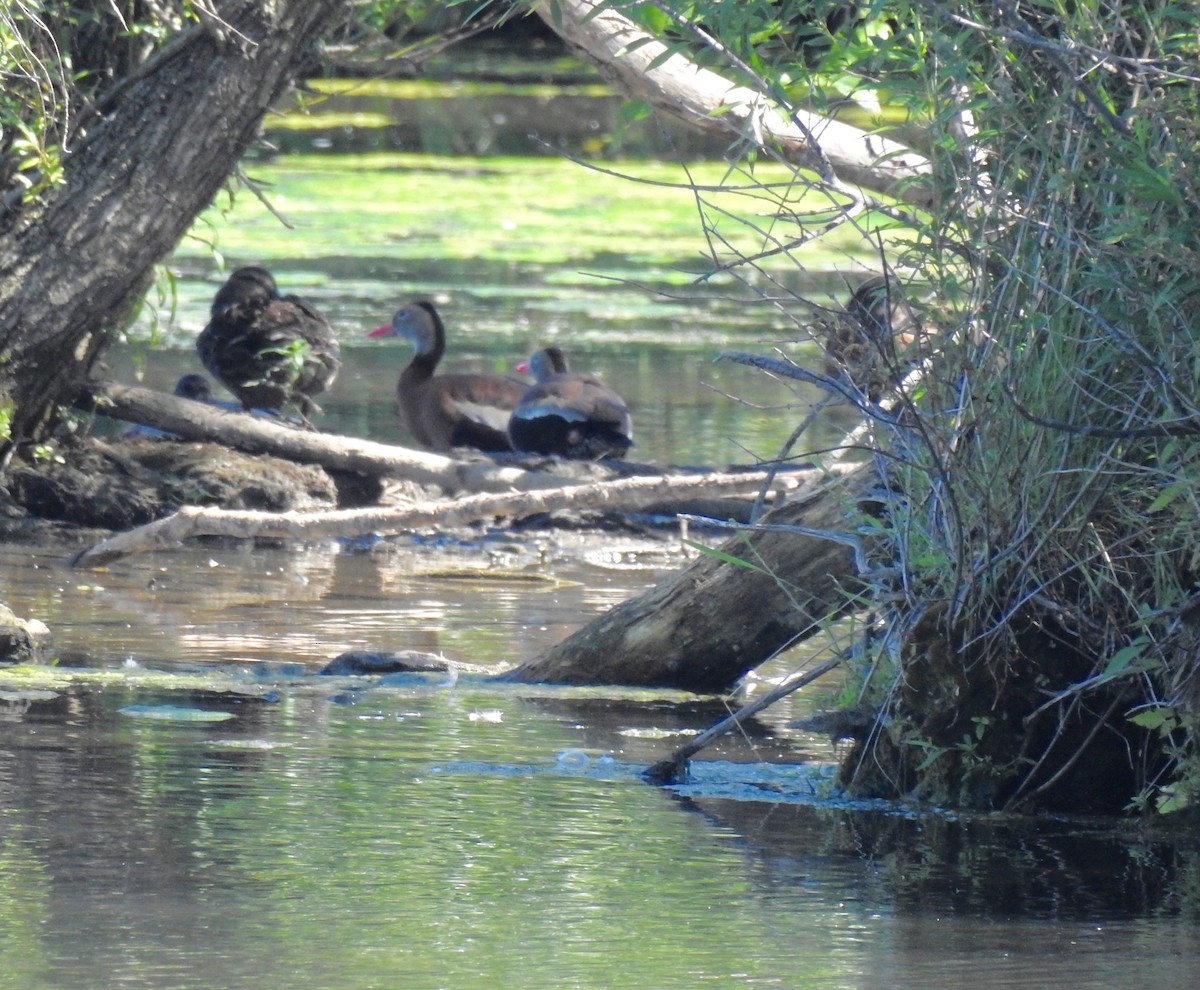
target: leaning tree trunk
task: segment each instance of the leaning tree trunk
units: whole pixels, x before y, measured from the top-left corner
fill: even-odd
[[[151,280],[153,266],[167,256],[218,191],[256,136],[263,114],[311,63],[315,43],[345,14],[346,0],[227,0],[209,5],[217,15],[178,36],[99,104],[97,118],[64,156],[65,180],[46,200],[15,220],[0,239],[0,404],[11,403],[11,437],[5,448],[41,434],[55,405],[68,401],[73,383],[88,372]]]
[[[815,632],[822,620],[851,610],[857,569],[848,515],[855,503],[861,503],[877,477],[874,464],[866,464],[807,498],[786,503],[765,516],[758,528],[724,542],[717,555],[703,555],[678,574],[641,595],[620,604],[527,663],[505,674],[503,679],[527,682],[635,685],[678,688],[700,692],[721,692],[785,647]],[[744,561],[744,567],[729,563],[730,557]]]
[[[737,84],[701,65],[642,30],[615,5],[597,0],[539,0],[534,7],[539,16],[621,93],[631,99],[644,100],[706,132],[739,137],[770,149],[787,161],[812,170],[831,186],[848,183],[926,208],[933,202],[932,163],[921,154],[872,130],[864,130],[796,106],[783,107],[765,91]]]

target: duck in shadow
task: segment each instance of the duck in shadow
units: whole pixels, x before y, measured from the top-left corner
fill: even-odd
[[[294,295],[281,295],[273,277],[265,268],[252,266],[236,269],[214,297],[210,321],[196,340],[197,352],[204,367],[240,401],[244,410],[258,409],[278,413],[289,406],[296,410],[304,424],[311,428],[310,416],[320,410],[313,399],[333,385],[341,366],[340,348],[329,321],[308,302]]]
[[[902,378],[908,362],[901,359],[923,332],[922,324],[903,288],[896,280],[887,276],[877,276],[867,280],[854,289],[842,313],[837,315],[825,340],[826,374],[849,381],[873,402],[877,401]]]

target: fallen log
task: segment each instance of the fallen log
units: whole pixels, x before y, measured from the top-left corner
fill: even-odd
[[[824,620],[853,610],[859,541],[846,520],[849,510],[866,502],[876,479],[875,466],[868,462],[839,478],[832,478],[809,496],[794,499],[766,514],[759,526],[748,528],[646,593],[623,602],[531,660],[501,676],[507,681],[669,687],[705,693],[726,691],[748,671],[764,663],[782,649],[811,635]]]
[[[410,481],[424,485],[434,485],[447,492],[509,492],[515,489],[552,488],[571,483],[571,479],[501,464],[486,458],[467,460],[375,442],[305,430],[268,417],[250,415],[148,389],[111,382],[89,383],[89,394],[80,404],[111,417],[155,428],[187,440],[216,442],[251,454],[268,454],[302,463],[319,465],[327,469]]]
[[[933,198],[932,165],[927,158],[873,130],[864,130],[796,106],[785,106],[765,95],[767,89],[739,85],[690,59],[679,45],[673,48],[650,35],[622,13],[621,5],[590,0],[541,0],[533,10],[628,99],[643,100],[707,132],[736,136],[813,172],[843,193],[851,187],[870,189],[926,207]],[[749,67],[739,65],[743,78]]]
[[[622,509],[630,499],[660,498],[668,493],[675,498],[685,497],[689,491],[709,492],[722,487],[734,491],[754,491],[768,475],[765,471],[730,474],[714,473],[641,477],[520,492],[488,493],[403,506],[320,511],[270,512],[186,506],[169,516],[113,536],[79,553],[72,564],[84,568],[106,566],[125,556],[167,547],[196,536],[222,536],[236,538],[353,538],[364,534],[391,535],[426,526],[463,526],[499,516],[518,517],[570,508],[605,506]]]

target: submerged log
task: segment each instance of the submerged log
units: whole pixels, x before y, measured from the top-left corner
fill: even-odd
[[[760,525],[735,535],[713,553],[703,555],[678,574],[640,596],[621,603],[537,657],[502,676],[509,681],[668,687],[703,692],[720,692],[788,646],[814,633],[821,621],[854,609],[857,538],[847,522],[847,505],[864,502],[876,477],[873,464],[864,464],[843,477],[831,480],[807,497],[794,499],[767,514]]]
[[[795,675],[762,696],[747,704],[680,747],[667,757],[643,771],[642,777],[652,783],[662,785],[677,783],[685,776],[686,767],[690,758],[718,739],[738,728],[749,718],[797,690],[809,684],[841,665],[841,657],[834,657],[802,673]]]

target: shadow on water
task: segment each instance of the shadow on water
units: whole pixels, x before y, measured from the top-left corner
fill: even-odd
[[[772,767],[756,781],[727,767],[699,767],[697,783],[677,789],[682,806],[742,838],[768,883],[798,883],[820,860],[830,856],[856,861],[872,884],[886,892],[889,909],[898,913],[1020,919],[1109,921],[1161,914],[1200,919],[1200,889],[1197,885],[1200,847],[1178,835],[1125,833],[1110,821],[1075,821],[1059,819],[991,819],[890,807],[838,807],[839,801],[823,797],[818,785],[781,776]],[[706,794],[708,788],[720,792],[723,777],[743,798]],[[745,797],[753,788],[761,788],[765,795]]]

